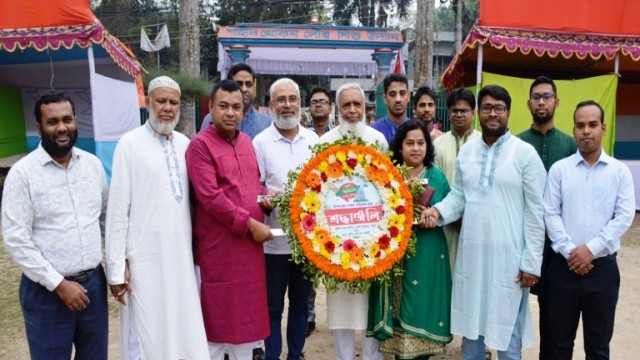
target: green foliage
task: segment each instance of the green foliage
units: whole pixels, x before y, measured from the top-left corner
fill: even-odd
[[[175,80],[180,85],[182,98],[199,99],[201,96],[209,94],[210,86],[206,80],[200,77],[194,77],[179,73],[176,69],[171,70],[153,70],[149,71],[149,74],[143,74],[143,80],[145,89],[147,88],[149,81],[159,76],[164,75],[168,76]]]
[[[215,12],[219,19],[219,24],[223,26],[231,25],[241,22],[247,23],[256,22],[266,22],[292,24],[305,24],[309,23],[311,13],[316,12],[320,14],[324,13],[323,0],[295,1],[255,0],[217,0],[215,8]]]
[[[239,23],[263,23],[308,24],[312,13],[319,13],[321,24],[351,25],[353,19],[365,26],[374,26],[381,15],[381,10],[385,14],[395,14],[406,19],[411,0],[316,0],[300,1],[278,0],[200,0],[200,62],[201,72],[211,81],[217,80],[218,44],[210,19],[217,16],[217,26],[227,26]],[[178,20],[179,0],[92,0],[91,4],[94,12],[108,31],[130,47],[141,63],[147,69],[170,69],[179,67],[179,24]],[[143,27],[152,40],[160,28],[154,24],[167,24],[172,44],[170,48],[163,49],[156,53],[148,53],[140,49],[140,32]],[[311,79],[311,83],[320,81]]]
[[[435,15],[435,31],[455,31],[455,12],[452,6],[441,6],[436,8]]]
[[[478,17],[479,5],[479,0],[440,0],[442,6],[436,9],[435,20],[436,30],[443,31],[455,31],[456,11],[456,6],[458,1],[462,1],[462,32],[463,36],[468,33]]]
[[[395,13],[402,19],[408,18],[408,11],[411,5],[411,0],[331,0],[334,10],[333,15],[333,22],[337,25],[352,25],[354,22],[359,23],[363,26],[382,26],[389,14]]]

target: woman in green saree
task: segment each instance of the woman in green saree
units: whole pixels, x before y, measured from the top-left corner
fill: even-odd
[[[450,330],[451,275],[449,258],[446,239],[442,228],[429,229],[413,226],[417,238],[415,255],[403,260],[404,275],[393,280],[392,284],[385,286],[378,283],[372,284],[370,292],[367,336],[372,336],[380,341],[380,351],[395,355],[396,359],[428,359],[430,355],[445,353],[445,345],[453,339]],[[409,120],[399,127],[390,147],[395,163],[409,166],[410,181],[427,181],[430,188],[423,195],[432,195],[426,206],[434,204],[443,199],[451,189],[444,175],[437,167],[433,166],[434,150],[426,125],[420,121]],[[424,210],[425,206],[417,205],[416,211]]]

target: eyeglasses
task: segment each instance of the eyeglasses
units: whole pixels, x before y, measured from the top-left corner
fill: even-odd
[[[453,108],[448,111],[453,115],[459,115],[457,114],[464,115],[465,115],[470,112],[471,112],[471,109],[461,108],[457,109]]]
[[[311,106],[316,106],[320,105],[321,106],[328,105],[329,103],[329,101],[324,99],[319,99],[321,100],[313,100],[310,102]]]
[[[490,114],[493,110],[497,114],[504,114],[507,109],[507,107],[503,105],[498,105],[482,104],[480,108],[481,112],[485,114]]]
[[[549,102],[554,99],[555,99],[555,95],[551,93],[545,93],[543,94],[534,94],[531,96],[531,100],[538,102],[542,99],[545,101],[543,102]]]
[[[294,105],[298,103],[299,102],[299,98],[296,96],[292,96],[294,95],[287,97],[282,96],[282,97],[275,98],[277,99],[275,100],[278,105],[284,105],[288,102],[290,105]]]

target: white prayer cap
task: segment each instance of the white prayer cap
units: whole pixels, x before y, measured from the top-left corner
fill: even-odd
[[[150,81],[148,87],[147,94],[151,94],[151,92],[157,88],[163,87],[170,88],[175,90],[181,94],[180,88],[177,82],[167,76],[159,76]]]

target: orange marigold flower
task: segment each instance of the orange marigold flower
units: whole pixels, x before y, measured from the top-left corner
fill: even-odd
[[[351,258],[351,262],[354,263],[358,263],[362,260],[364,256],[364,251],[361,249],[363,248],[355,248],[350,252]]]
[[[343,174],[342,166],[339,162],[330,163],[327,171],[328,173],[327,175],[332,178],[340,178]]]
[[[372,181],[374,181],[374,177],[377,169],[375,166],[367,166],[365,169],[365,173],[367,177],[368,178]]]
[[[306,178],[306,184],[310,187],[315,188],[321,185],[322,181],[320,176],[316,173],[310,173]]]
[[[325,230],[320,230],[315,232],[316,240],[317,238],[318,242],[323,243],[327,241],[331,241],[329,232]]]

